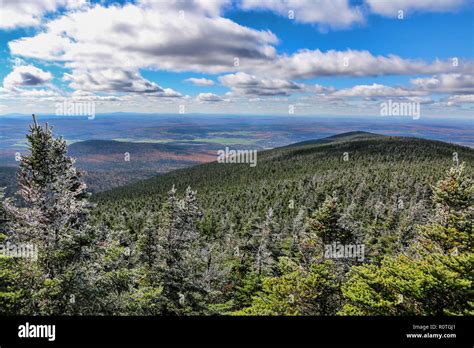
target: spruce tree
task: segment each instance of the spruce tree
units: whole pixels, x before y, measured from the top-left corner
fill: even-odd
[[[459,166],[453,167],[449,170],[445,179],[439,181],[433,189],[433,201],[436,206],[435,213],[430,224],[420,227],[421,234],[419,241],[420,246],[426,254],[435,253],[446,255],[450,255],[454,253],[472,252],[474,248],[473,221],[474,219],[474,187],[472,179],[465,175],[465,164],[463,163]]]
[[[300,253],[301,261],[307,268],[314,262],[320,262],[324,256],[325,246],[333,243],[344,244],[356,244],[356,239],[352,232],[340,223],[341,217],[340,208],[337,197],[327,196],[321,207],[314,212],[311,216],[306,219],[306,232],[300,238]],[[336,263],[341,263],[341,260]]]
[[[429,224],[419,227],[419,236],[410,253],[411,254],[385,258],[380,266],[370,265],[352,268],[349,279],[342,288],[346,301],[341,314],[358,315],[473,315],[472,289],[474,277],[474,255],[472,246],[473,230],[472,226],[474,205],[473,198],[474,187],[472,178],[466,176],[463,165],[449,169],[446,178],[438,182],[433,191],[433,201],[437,206]]]
[[[161,275],[162,296],[163,300],[162,307],[162,315],[194,314],[203,313],[206,309],[204,304],[207,293],[203,275],[205,265],[202,252],[203,245],[199,230],[197,228],[197,221],[202,215],[197,201],[196,194],[190,187],[187,188],[183,199],[176,198],[176,190],[174,186],[168,193],[168,200],[164,207],[161,215],[162,221],[158,228],[160,248],[158,252],[159,262],[159,271]]]
[[[272,267],[274,263],[274,256],[272,252],[272,248],[275,243],[275,236],[276,234],[272,227],[273,227],[273,209],[269,207],[265,220],[260,228],[260,232],[258,236],[256,251],[254,258],[254,270],[257,275],[269,275],[272,271]]]
[[[1,248],[0,257],[0,315],[10,315],[17,314],[23,294],[22,290],[17,286],[19,274],[17,268],[16,260],[7,255],[7,249],[9,249],[8,236],[8,221],[6,212],[4,206],[4,194],[3,189],[0,189],[0,244]]]
[[[316,263],[311,265],[308,271],[287,257],[280,257],[278,265],[278,272],[280,276],[263,277],[262,282],[262,289],[252,296],[252,301],[250,305],[241,310],[233,313],[236,315],[335,315],[339,304],[337,298],[338,291],[331,261],[323,263]]]
[[[27,137],[29,144],[29,154],[21,158],[18,174],[18,194],[22,203],[16,207],[11,199],[6,207],[12,218],[12,231],[11,240],[17,243],[30,243],[36,246],[39,252],[37,260],[26,264],[22,275],[24,290],[28,292],[28,300],[24,305],[23,312],[27,314],[74,314],[87,313],[92,305],[90,298],[92,290],[91,267],[94,261],[94,231],[89,225],[87,221],[91,206],[87,200],[88,194],[80,172],[74,166],[74,159],[68,156],[66,141],[62,138],[55,138],[47,123],[45,127],[39,126],[33,114],[33,124]]]

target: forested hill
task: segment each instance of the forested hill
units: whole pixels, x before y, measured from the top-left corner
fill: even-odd
[[[103,202],[112,200],[148,198],[153,195],[166,193],[174,184],[179,191],[189,186],[198,191],[199,196],[224,192],[240,195],[245,192],[254,194],[261,190],[269,193],[275,190],[282,196],[298,200],[299,196],[292,196],[288,191],[290,183],[300,182],[300,185],[318,183],[328,188],[339,190],[343,193],[355,185],[364,186],[370,183],[387,185],[394,180],[398,181],[406,177],[406,183],[424,183],[430,178],[438,179],[454,163],[452,154],[456,153],[460,162],[465,161],[469,170],[474,158],[474,150],[467,147],[436,141],[404,137],[391,137],[365,132],[350,132],[316,140],[301,142],[284,147],[258,152],[258,163],[256,167],[251,167],[247,164],[225,164],[214,162],[174,171],[161,176],[141,181],[134,184],[97,194],[94,199]]]
[[[368,133],[350,133],[258,153],[257,165],[214,162],[172,172],[131,185],[94,195],[96,206],[91,205],[71,159],[66,154],[66,142],[53,138],[50,128],[34,125],[29,138],[35,151],[20,166],[22,193],[27,207],[0,204],[1,238],[11,231],[18,231],[19,236],[34,235],[41,245],[39,261],[21,263],[21,268],[5,268],[7,293],[0,291],[0,309],[8,313],[122,315],[410,315],[472,315],[472,268],[473,174],[474,150],[460,146],[414,138],[387,137]],[[58,231],[60,243],[50,243],[50,231]],[[38,174],[47,168],[48,176]],[[50,282],[51,273],[58,275]]]
[[[328,196],[336,198],[341,208],[341,222],[359,236],[369,247],[366,253],[375,258],[402,250],[414,236],[416,224],[424,223],[433,213],[432,186],[445,176],[448,169],[454,164],[453,159],[456,155],[460,162],[466,162],[466,173],[472,177],[472,165],[474,161],[474,150],[463,146],[415,138],[391,137],[362,132],[352,132],[332,137],[271,150],[259,152],[257,167],[251,167],[247,164],[227,164],[215,162],[175,171],[128,186],[98,194],[93,198],[99,203],[97,219],[115,229],[124,227],[137,233],[149,214],[158,211],[167,198],[167,193],[174,185],[179,195],[189,186],[195,191],[204,214],[202,225],[213,235],[231,234],[244,235],[263,223],[271,210],[272,221],[281,235],[288,235],[312,213],[319,208]]]

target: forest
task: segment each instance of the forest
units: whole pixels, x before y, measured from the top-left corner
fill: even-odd
[[[39,125],[35,119],[28,133],[29,154],[21,158],[17,176],[17,195],[1,195],[0,216],[0,244],[18,246],[31,244],[37,247],[36,258],[0,255],[0,315],[223,315],[308,316],[346,315],[353,316],[382,315],[473,315],[473,239],[474,195],[473,173],[474,149],[463,146],[416,138],[384,136],[365,132],[354,132],[259,152],[257,165],[213,162],[175,171],[112,190],[91,195],[73,158],[68,156],[66,141],[54,135],[50,125]],[[328,246],[343,246],[332,253],[327,254]],[[346,254],[347,250],[358,250],[357,255]]]

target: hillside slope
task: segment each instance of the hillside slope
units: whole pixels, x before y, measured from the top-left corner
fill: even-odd
[[[423,223],[432,212],[431,188],[453,164],[453,153],[457,153],[459,160],[466,162],[466,169],[472,176],[472,165],[474,161],[474,150],[461,146],[415,138],[389,137],[366,133],[349,133],[313,142],[306,142],[288,147],[259,152],[257,166],[253,168],[246,164],[223,164],[215,162],[179,170],[96,195],[95,199],[99,205],[99,212],[96,218],[112,226],[127,226],[132,229],[140,225],[140,219],[144,219],[148,212],[157,211],[166,198],[166,193],[174,185],[180,193],[188,186],[197,191],[198,198],[203,208],[206,226],[214,233],[242,233],[262,223],[271,207],[273,221],[281,233],[288,233],[311,212],[318,208],[328,195],[337,197],[343,209],[342,218],[348,226],[364,239],[371,248],[373,257],[391,252],[402,247],[413,238],[415,224]]]
[[[367,168],[366,163],[370,162],[371,171],[376,168],[383,167],[388,164],[407,164],[406,171],[412,166],[421,168],[427,166],[433,169],[425,171],[425,175],[432,171],[442,173],[448,167],[453,164],[453,152],[458,153],[459,160],[472,164],[474,157],[474,150],[467,147],[435,141],[415,138],[397,137],[391,137],[365,132],[351,132],[312,141],[308,141],[270,150],[258,152],[258,165],[253,169],[247,164],[221,164],[214,162],[174,171],[161,176],[141,181],[137,183],[101,193],[95,196],[97,200],[135,199],[152,194],[162,194],[167,192],[171,186],[175,185],[179,189],[183,189],[190,185],[193,189],[201,189],[203,193],[217,192],[225,188],[243,186],[250,183],[254,185],[258,183],[266,184],[271,180],[292,180],[330,171],[340,172],[345,177],[349,177],[354,168],[360,169]],[[348,152],[348,161],[344,161],[344,152]]]

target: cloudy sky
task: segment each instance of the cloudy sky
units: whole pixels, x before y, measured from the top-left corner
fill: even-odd
[[[178,113],[180,109],[188,113],[288,114],[290,109],[300,115],[379,115],[381,103],[389,101],[420,102],[422,115],[428,117],[472,117],[474,110],[474,2],[469,0],[158,0],[110,1],[64,0],[0,0],[0,114],[17,113],[53,113],[60,101],[95,102],[97,113],[122,111]]]

